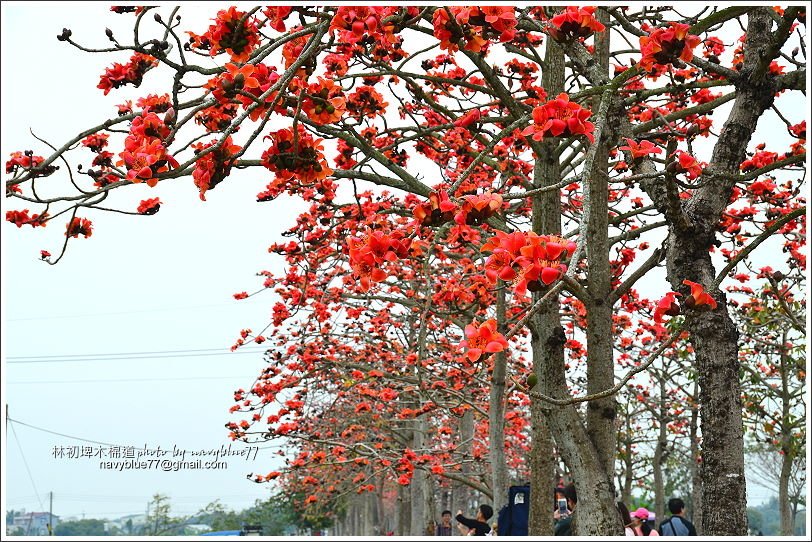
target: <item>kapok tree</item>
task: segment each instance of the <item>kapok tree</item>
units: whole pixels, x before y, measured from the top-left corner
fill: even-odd
[[[466,337],[457,356],[491,364],[489,408],[503,404],[508,371],[519,372],[508,342],[528,330],[536,385],[531,391],[533,487],[552,486],[552,442],[569,467],[580,496],[577,512],[577,534],[622,534],[614,503],[616,393],[687,331],[695,352],[702,417],[702,491],[716,505],[702,517],[705,535],[745,534],[746,526],[737,331],[719,287],[738,263],[771,235],[757,236],[740,252],[739,238],[717,240],[717,232],[755,218],[737,204],[764,174],[794,169],[805,161],[805,124],[780,106],[805,88],[804,8],[698,7],[688,13],[666,7],[635,10],[623,7],[274,7],[218,10],[208,28],[181,30],[180,9],[113,7],[114,12],[135,14],[133,39],[108,29],[106,48],[80,45],[66,28],[57,38],[84,51],[116,54],[120,61],[104,70],[97,87],[106,94],[132,85],[140,90],[114,114],[48,151],[18,151],[7,161],[7,195],[26,203],[6,216],[15,226],[44,226],[56,218],[66,223],[61,250],[41,252],[44,262],[58,263],[71,240],[93,234],[92,213],[110,211],[149,215],[161,210],[160,184],[190,177],[205,201],[241,169],[260,171],[269,181],[256,199],[266,203],[287,192],[311,205],[298,222],[297,239],[279,253],[307,252],[307,260],[292,260],[270,327],[282,328],[287,314],[310,311],[304,336],[322,333],[346,362],[346,346],[334,338],[332,318],[353,319],[324,304],[389,296],[417,299],[420,317],[400,322],[408,340],[402,353],[429,364],[455,363],[448,357],[430,361],[429,334],[462,327]],[[441,264],[455,270],[437,274],[463,296],[474,289],[472,305],[454,313],[434,307],[436,258],[459,245],[464,249]],[[746,156],[751,136],[761,118],[797,138],[792,145]],[[796,183],[783,203],[772,205],[765,234],[801,216]],[[584,394],[573,396],[564,355],[576,344],[585,346]],[[534,493],[531,533],[550,533],[549,502],[543,489]],[[653,302],[633,288],[664,261],[672,292],[653,284]],[[275,378],[301,378],[300,355],[317,356],[304,348],[274,352],[297,366],[272,369]],[[637,366],[616,372],[615,340],[636,341]],[[370,185],[391,190],[378,204],[361,195]],[[170,76],[171,82],[147,94],[154,69]],[[493,501],[502,499],[502,467],[493,469]],[[662,319],[683,312],[684,324],[668,334]],[[146,185],[155,191],[138,203],[123,195]],[[318,393],[338,394],[338,389],[323,384]],[[247,331],[241,341],[266,339]],[[380,356],[386,346],[364,345]],[[575,405],[587,402],[585,420]],[[393,342],[377,331],[370,338]],[[621,314],[639,322],[630,327]],[[617,326],[628,331],[616,339]]]

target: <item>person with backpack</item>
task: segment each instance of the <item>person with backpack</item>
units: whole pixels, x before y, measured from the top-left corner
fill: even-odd
[[[659,534],[665,536],[697,536],[696,528],[689,520],[685,518],[685,505],[683,500],[679,498],[671,498],[668,503],[668,507],[671,514],[671,517],[661,523],[658,530]]]

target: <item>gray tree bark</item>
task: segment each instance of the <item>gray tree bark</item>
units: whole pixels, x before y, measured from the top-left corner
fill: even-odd
[[[505,449],[505,384],[507,376],[507,357],[505,352],[500,352],[493,356],[493,367],[491,383],[489,406],[489,454],[491,466],[491,484],[493,495],[493,508],[496,515],[506,502],[508,490],[508,473]],[[506,333],[506,316],[505,285],[500,280],[496,303],[497,321],[500,332]]]

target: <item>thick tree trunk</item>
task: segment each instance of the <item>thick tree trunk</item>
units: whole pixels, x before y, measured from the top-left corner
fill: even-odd
[[[690,469],[692,485],[691,505],[689,509],[690,516],[697,530],[698,535],[703,535],[702,522],[702,484],[699,467],[701,456],[698,432],[698,423],[699,411],[696,402],[698,395],[698,382],[695,382],[691,410],[690,433],[690,450],[691,464]]]
[[[547,418],[558,449],[572,474],[577,494],[580,495],[574,517],[574,534],[579,536],[622,535],[623,527],[616,509],[612,485],[585,428],[576,408],[572,405],[562,406],[551,405]],[[566,340],[563,327],[557,326],[545,344],[541,345],[546,352],[560,352],[559,358],[545,358],[544,377],[538,384],[543,385],[541,392],[552,397],[563,398],[568,395],[563,355],[563,351],[559,350]]]
[[[685,321],[696,353],[696,363],[699,375],[702,439],[702,462],[700,467],[702,480],[702,502],[715,504],[703,509],[703,524],[704,534],[712,536],[746,534],[747,527],[743,445],[742,409],[740,396],[738,350],[738,331],[729,316],[723,298],[717,309],[700,315],[690,314]],[[706,273],[698,273],[691,278],[705,277],[700,282],[708,283],[713,269],[706,248],[704,258],[698,257],[695,264],[704,263]]]
[[[789,496],[789,483],[791,475],[794,457],[785,453],[782,457],[782,462],[779,480],[779,495],[778,495],[780,515],[780,535],[785,536],[792,536],[794,533],[794,517]]]
[[[666,388],[665,384],[666,376],[666,367],[664,367],[662,373],[658,373],[659,394],[658,409],[659,424],[657,442],[655,447],[654,462],[654,473],[655,515],[660,521],[664,516],[665,505],[664,500],[663,466],[667,443],[667,427],[668,405],[666,402]]]
[[[496,515],[506,502],[508,489],[508,475],[505,448],[505,436],[504,432],[505,422],[505,383],[507,375],[507,357],[505,352],[501,352],[493,356],[493,368],[490,393],[489,410],[489,453],[491,465],[491,486],[493,494],[493,508]],[[505,285],[500,282],[500,288],[497,293],[497,321],[501,332],[506,332],[505,327],[506,318]]]
[[[747,535],[747,526],[741,394],[739,379],[738,332],[728,312],[725,294],[715,294],[719,307],[709,312],[688,311],[686,323],[695,351],[700,390],[699,397],[703,443],[702,450],[702,501],[714,505],[703,510],[702,527],[706,536]],[[700,179],[700,186],[680,209],[686,219],[684,224],[670,217],[667,260],[668,277],[673,289],[687,290],[681,283],[686,279],[708,286],[714,281],[716,271],[712,263],[709,250],[715,241],[715,232],[722,213],[729,203],[735,178],[758,120],[773,103],[775,90],[770,79],[765,77],[766,65],[771,60],[766,53],[773,42],[771,8],[755,7],[748,14],[747,39],[741,78],[735,82],[737,95],[729,116],[722,129],[708,165]],[[668,207],[662,196],[663,187],[651,182],[644,182],[645,189],[662,210]]]
[[[624,459],[623,482],[621,490],[621,501],[628,506],[631,502],[632,485],[634,480],[633,465],[633,457],[634,451],[632,447],[632,434],[631,422],[632,416],[627,410],[625,418],[626,439],[623,444],[624,448]]]
[[[362,497],[362,505],[363,515],[362,530],[361,534],[365,536],[370,536],[375,534],[375,524],[373,516],[373,495],[369,493],[365,493]]]
[[[589,209],[586,217],[587,281],[588,298],[585,302],[587,318],[587,393],[591,394],[600,392],[614,385],[613,339],[612,328],[612,305],[606,301],[612,292],[609,252],[610,248],[608,222],[609,209],[608,168],[608,152],[607,137],[596,142],[597,148],[591,172],[586,172],[585,190],[589,191]],[[597,451],[610,483],[614,481],[614,464],[617,438],[615,423],[617,406],[614,396],[588,402],[587,407],[587,432]],[[609,31],[596,34],[595,55],[596,64],[608,75],[609,67]],[[596,12],[598,20],[608,24],[608,13],[602,8]],[[593,107],[596,112],[600,105],[600,98],[595,98]]]
[[[397,536],[410,536],[411,518],[411,490],[407,487],[398,485],[397,514],[398,519],[396,532]]]
[[[552,513],[553,507],[553,496],[552,492],[556,482],[555,477],[555,460],[552,435],[545,420],[541,402],[535,400],[531,406],[531,422],[533,430],[530,461],[531,475],[531,492],[529,526],[529,536],[550,536],[554,534]]]
[[[531,416],[533,433],[531,465],[531,502],[529,524],[529,535],[534,536],[552,536],[554,532],[552,512],[552,493],[555,483],[553,439],[550,429],[549,405],[532,396],[531,401]],[[531,345],[533,357],[533,372],[537,380],[536,391],[549,388],[545,383],[549,365],[563,366],[564,353],[563,342],[549,340],[561,329],[558,302],[551,302],[527,323],[531,333]],[[561,211],[560,190],[551,190],[532,197],[532,230],[538,234],[561,234]],[[561,177],[558,159],[554,154],[556,141],[544,141],[534,167],[534,188],[555,185]],[[563,50],[550,39],[547,43],[545,58],[546,68],[543,72],[543,85],[552,96],[563,90],[565,65]],[[540,297],[540,293],[533,293],[534,304]]]
[[[535,405],[542,410],[559,452],[572,473],[577,492],[581,497],[576,508],[574,522],[575,535],[619,535],[624,532],[615,507],[611,469],[607,470],[605,449],[600,454],[590,439],[576,408],[572,405],[561,407],[550,405]],[[529,323],[535,372],[539,378],[537,386],[544,395],[556,397],[568,396],[564,358],[565,334],[561,326],[557,303],[553,303],[533,317]],[[560,195],[558,191],[550,191],[533,197],[533,231],[542,234],[561,234]],[[563,50],[552,41],[548,41],[546,54],[543,84],[550,94],[563,91],[564,57]],[[543,152],[538,155],[534,175],[535,186],[553,185],[561,178],[557,159],[550,150],[556,141],[550,140],[544,143]],[[532,492],[533,498],[541,500],[533,508],[540,511],[550,504],[549,486]],[[613,438],[599,440],[603,443],[611,442],[609,456],[614,457],[615,443]],[[549,475],[541,474],[539,480],[548,479]],[[538,518],[540,529],[545,519]],[[541,294],[534,293],[534,302]],[[612,375],[609,386],[613,384]]]
[[[782,461],[779,482],[780,535],[785,536],[792,536],[794,532],[794,517],[789,494],[789,484],[795,458],[795,453],[791,443],[792,438],[791,431],[791,413],[792,399],[789,387],[788,373],[790,360],[784,347],[787,343],[788,335],[785,329],[781,337],[781,344],[779,370],[781,378],[781,404],[782,408],[781,431],[781,441]]]
[[[425,487],[427,474],[423,469],[415,468],[410,487],[411,497],[411,522],[409,534],[413,536],[423,536],[425,532],[426,521],[425,517],[426,513]],[[416,421],[412,439],[412,450],[422,450],[424,446],[425,421],[422,416]]]

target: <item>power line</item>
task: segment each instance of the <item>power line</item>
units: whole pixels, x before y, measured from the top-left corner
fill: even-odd
[[[90,439],[87,439],[66,434],[39,427],[7,417],[7,421],[12,422],[12,430],[14,431],[14,424],[19,424],[36,430],[80,441],[108,446],[113,446],[126,447],[117,444],[113,444]]]
[[[161,354],[189,353],[198,352],[216,352],[229,353],[230,350],[222,348],[207,348],[203,349],[191,349],[167,350],[136,352],[109,353],[73,354],[38,355],[24,356],[7,356],[7,359],[58,358],[87,357],[104,356],[125,356],[138,355]],[[256,350],[266,350],[263,348],[256,348]]]
[[[7,416],[6,421],[14,424],[18,424],[40,431],[71,439],[94,444],[98,444],[110,447],[128,448],[143,449],[139,446],[135,446],[116,444],[90,439],[79,437],[58,432],[16,420]],[[266,447],[257,447],[257,449],[266,449],[277,448],[274,446],[270,446]],[[158,450],[152,449],[145,449],[150,452],[158,453]],[[14,427],[12,424],[12,431],[14,431]]]
[[[245,350],[229,351],[176,354],[143,355],[127,356],[114,354],[110,355],[96,355],[92,357],[86,357],[43,359],[21,359],[6,361],[7,364],[53,363],[83,362],[98,361],[120,361],[143,360],[158,359],[181,358],[195,358],[215,356],[256,354],[264,351],[267,349],[256,349],[254,350]]]
[[[21,385],[32,384],[64,384],[91,383],[128,382],[155,382],[172,381],[211,380],[229,378],[256,378],[256,375],[224,375],[220,376],[196,377],[160,378],[124,379],[100,379],[78,380],[30,381],[8,381],[7,384]]]
[[[43,510],[42,502],[39,496],[38,491],[26,459],[25,454],[22,449],[19,438],[17,434],[13,424],[12,424],[11,428],[25,467],[30,481],[41,510]],[[7,412],[6,418],[7,422],[13,420],[9,418]]]
[[[7,322],[37,321],[44,320],[71,319],[80,318],[92,318],[98,316],[123,315],[131,314],[189,310],[205,308],[226,307],[238,307],[233,303],[222,303],[215,304],[188,306],[143,309],[123,311],[83,314],[65,315],[57,315],[15,318],[7,319]]]

